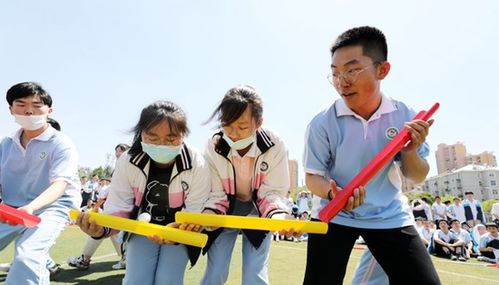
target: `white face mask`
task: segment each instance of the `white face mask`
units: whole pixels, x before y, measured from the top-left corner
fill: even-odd
[[[15,120],[15,122],[19,124],[22,128],[26,130],[33,131],[41,128],[44,127],[47,122],[47,115],[37,115],[27,116],[14,114]]]
[[[252,143],[255,141],[255,135],[252,135],[244,139],[239,140],[235,142],[228,136],[224,133],[223,136],[223,138],[228,144],[232,149],[239,150],[243,149],[247,147]]]

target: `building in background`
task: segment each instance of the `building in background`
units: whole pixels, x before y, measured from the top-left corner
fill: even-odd
[[[291,160],[291,158],[288,162],[290,178],[290,190],[296,189],[298,186],[298,161],[296,160]]]
[[[479,154],[469,154],[467,157],[467,164],[473,164],[491,166],[497,166],[496,158],[492,152],[488,151],[485,151]]]
[[[423,190],[434,196],[438,195],[441,196],[450,195],[462,198],[464,197],[464,193],[469,191],[474,192],[474,195],[477,200],[499,199],[499,189],[498,185],[499,175],[499,168],[495,167],[471,164],[451,172],[443,173],[427,179],[424,183]]]
[[[438,174],[446,173],[455,169],[462,168],[467,164],[466,157],[467,153],[466,150],[466,146],[462,142],[458,142],[457,144],[451,145],[444,144],[442,143],[438,145],[435,153],[437,165],[437,170]]]
[[[461,142],[457,142],[456,144],[450,145],[444,144],[442,143],[438,145],[435,153],[437,165],[437,170],[438,174],[442,174],[448,172],[465,167],[467,165],[472,164],[488,166],[497,166],[496,158],[492,152],[486,151],[479,154],[468,154],[466,150],[466,146]]]

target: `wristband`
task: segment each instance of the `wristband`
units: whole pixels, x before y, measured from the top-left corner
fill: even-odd
[[[332,196],[331,193],[332,195],[332,191],[330,188],[327,193],[327,198],[330,202],[333,198]]]
[[[90,236],[92,239],[97,240],[103,239],[109,232],[110,231],[109,228],[105,227],[102,229],[104,229],[102,234],[99,236],[98,237]]]

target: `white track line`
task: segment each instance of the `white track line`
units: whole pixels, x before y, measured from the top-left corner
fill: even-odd
[[[472,278],[474,279],[486,281],[495,283],[499,283],[499,280],[490,279],[481,277],[478,277],[473,275],[461,274],[459,273],[442,270],[437,269],[438,272],[445,273],[451,275],[455,275],[467,278]]]
[[[462,277],[471,278],[479,280],[492,282],[495,283],[499,283],[499,280],[489,279],[472,275],[462,274],[457,273],[444,270],[441,270],[436,268],[438,272],[439,272],[452,275],[457,275]],[[450,261],[444,260],[438,260],[438,262],[464,265],[475,266],[483,266],[486,264],[474,263],[458,263]],[[275,246],[281,248],[296,250],[301,251],[305,251],[305,249],[304,248],[300,248],[281,245],[279,244],[273,243],[272,246]],[[360,259],[360,255],[359,257],[351,255],[350,258],[356,259]]]

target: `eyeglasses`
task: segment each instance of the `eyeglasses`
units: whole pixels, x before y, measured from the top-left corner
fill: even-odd
[[[338,73],[332,73],[328,74],[327,78],[330,84],[333,85],[338,85],[340,82],[340,78],[344,78],[342,79],[348,84],[353,84],[357,79],[359,74],[373,66],[366,66],[368,67],[350,69],[344,72]]]

